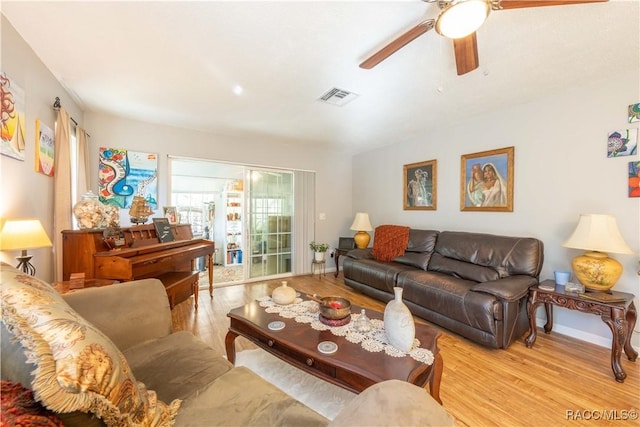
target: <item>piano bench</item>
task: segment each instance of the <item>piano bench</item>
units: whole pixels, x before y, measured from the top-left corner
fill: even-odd
[[[199,271],[177,271],[164,273],[157,277],[164,285],[168,296],[171,310],[177,304],[187,299],[192,295],[194,295],[194,305],[197,310],[198,306],[198,291]]]

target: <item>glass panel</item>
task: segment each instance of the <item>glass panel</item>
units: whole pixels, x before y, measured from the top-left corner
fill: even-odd
[[[249,193],[248,197],[249,209],[249,239],[251,250],[251,263],[249,274],[250,278],[288,273],[292,271],[291,259],[292,255],[291,243],[292,239],[293,199],[293,174],[289,172],[279,172],[267,170],[251,170],[249,177]]]

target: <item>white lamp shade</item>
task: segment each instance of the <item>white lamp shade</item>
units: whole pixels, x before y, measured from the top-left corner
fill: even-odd
[[[361,212],[357,212],[354,221],[350,228],[351,230],[360,231],[372,231],[373,229],[370,222],[368,214]]]
[[[609,253],[630,254],[634,253],[625,242],[619,231],[615,217],[611,215],[601,214],[581,214],[579,220],[578,224],[572,235],[561,245],[565,247]]]
[[[436,22],[436,31],[442,35],[454,39],[465,37],[476,31],[485,21],[491,9],[488,1],[484,0],[456,0],[441,12]]]
[[[48,247],[53,246],[39,220],[35,219],[27,220],[7,220],[4,224],[0,233],[0,250],[21,250]]]

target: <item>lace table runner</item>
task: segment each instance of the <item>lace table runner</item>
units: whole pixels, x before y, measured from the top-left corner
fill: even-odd
[[[305,301],[300,298],[296,298],[295,303],[288,305],[279,305],[272,301],[271,297],[267,296],[257,299],[260,306],[264,308],[267,313],[278,313],[282,318],[293,319],[299,323],[309,324],[313,329],[321,331],[330,330],[333,335],[345,337],[349,342],[358,343],[366,350],[372,352],[384,351],[387,355],[395,357],[404,357],[408,355],[417,361],[430,365],[434,362],[434,357],[432,351],[420,347],[419,339],[414,339],[414,344],[408,354],[389,344],[384,329],[384,321],[377,319],[370,319],[372,329],[367,332],[358,332],[352,327],[361,314],[352,313],[350,324],[335,327],[326,325],[319,320],[319,304],[314,301]]]

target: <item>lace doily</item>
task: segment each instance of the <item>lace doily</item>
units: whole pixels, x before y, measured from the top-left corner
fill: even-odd
[[[379,352],[383,351],[388,355],[394,357],[404,357],[408,355],[417,361],[430,365],[434,362],[434,357],[432,351],[420,347],[419,339],[414,339],[414,344],[408,354],[388,344],[384,328],[384,321],[377,319],[371,319],[372,329],[367,332],[358,332],[353,329],[354,322],[360,317],[361,313],[351,313],[351,323],[343,326],[331,327],[319,321],[319,303],[310,300],[304,301],[297,297],[293,304],[287,305],[279,305],[273,302],[270,296],[266,296],[257,299],[260,306],[264,308],[267,313],[275,313],[284,318],[293,319],[299,323],[309,324],[311,328],[321,331],[329,330],[334,335],[344,337],[347,341],[361,345],[363,349],[372,352]]]

